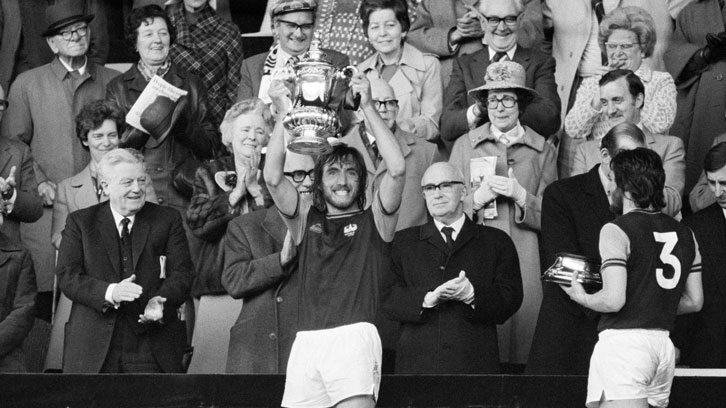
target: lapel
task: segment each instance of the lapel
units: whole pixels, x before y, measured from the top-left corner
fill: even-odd
[[[529,65],[530,57],[530,50],[523,48],[520,44],[515,51],[513,61],[518,63],[523,66],[526,73]]]
[[[600,165],[598,164],[591,169],[586,175],[582,188],[585,195],[583,199],[587,200],[589,204],[585,206],[593,212],[602,225],[612,220],[614,217],[609,208],[609,202],[605,191],[600,180],[599,173],[599,169]]]
[[[90,169],[90,165],[87,165],[82,171],[71,177],[70,183],[73,193],[75,207],[74,205],[73,209],[80,209],[89,207],[99,203],[100,202],[96,194],[95,188],[93,184]],[[105,201],[103,197],[101,201]]]
[[[463,225],[455,241],[454,241],[450,256],[458,251],[467,244],[470,240],[474,239],[478,236],[478,232],[477,227],[469,218],[465,216],[465,220]]]
[[[97,221],[95,225],[97,232],[101,238],[102,244],[108,255],[110,262],[114,269],[115,273],[111,280],[116,282],[121,275],[120,266],[120,256],[119,249],[120,241],[117,230],[110,207],[110,203],[106,202],[97,213]]]
[[[151,221],[148,214],[149,212],[149,207],[145,205],[136,215],[132,229],[131,234],[134,272],[135,271],[141,254],[145,248],[149,233]]]
[[[472,82],[475,86],[470,89],[484,85],[485,81],[484,80],[487,68],[489,64],[489,54],[488,47],[485,47],[480,51],[472,55],[471,65],[470,63],[472,78]],[[467,95],[471,98],[471,95]]]
[[[430,221],[420,227],[419,239],[427,242],[437,248],[441,253],[448,254],[449,250],[444,240],[439,231],[436,227],[433,221]]]
[[[10,168],[9,167],[13,157],[11,149],[10,143],[6,142],[2,142],[2,149],[0,149],[0,174],[6,174],[6,169],[9,173]],[[20,178],[20,174],[21,169],[16,169],[16,179]],[[9,175],[7,173],[6,177]]]
[[[282,244],[284,243],[285,236],[287,232],[287,228],[280,216],[276,207],[272,207],[264,211],[266,211],[265,217],[262,222],[261,226],[263,230],[271,236],[277,243]]]

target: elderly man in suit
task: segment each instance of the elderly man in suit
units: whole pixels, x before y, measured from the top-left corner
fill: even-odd
[[[52,206],[55,199],[56,183],[81,171],[89,162],[89,155],[75,136],[74,117],[88,101],[104,98],[106,85],[118,73],[93,62],[87,55],[92,34],[89,24],[95,16],[85,14],[83,5],[78,1],[64,1],[54,3],[45,10],[46,23],[43,35],[48,45],[56,56],[51,62],[20,74],[9,89],[9,107],[0,128],[0,133],[3,138],[17,139],[29,146],[34,160],[33,165],[38,185],[37,189],[46,207],[41,218],[35,223],[21,226],[23,241],[31,252],[36,269],[39,296],[38,315],[50,320],[53,283],[53,270],[55,259],[55,249],[51,244],[49,234],[52,221]]]
[[[662,212],[675,217],[680,213],[685,183],[685,150],[681,139],[673,136],[653,134],[640,124],[640,112],[643,106],[645,89],[643,84],[639,77],[629,70],[613,70],[604,75],[600,81],[600,97],[611,126],[625,122],[634,124],[644,131],[645,137],[645,146],[655,151],[661,157],[666,176],[664,192],[666,200],[666,206]],[[573,168],[573,175],[585,173],[600,162],[600,141],[592,140],[580,145],[576,153]]]
[[[419,188],[421,178],[426,169],[433,163],[436,152],[435,145],[417,138],[411,133],[403,130],[397,126],[398,104],[393,89],[384,79],[371,79],[371,96],[381,117],[394,135],[404,156],[406,167],[406,184],[403,191],[402,206],[407,210],[399,215],[396,227],[396,231],[423,224],[427,221],[427,214],[425,202],[421,196]],[[367,197],[372,197],[375,189],[379,186],[388,166],[383,162],[377,146],[376,136],[369,131],[370,127],[365,117],[341,139],[341,141],[357,149],[363,156],[368,174]]]
[[[691,228],[698,241],[702,256],[704,299],[703,309],[697,314],[680,318],[685,324],[677,328],[674,343],[682,348],[682,362],[694,368],[726,368],[726,274],[723,269],[726,264],[726,141],[713,146],[707,153],[704,162],[704,169],[708,187],[716,201],[707,207],[685,218],[683,223]]]
[[[407,40],[419,50],[437,55],[441,63],[441,72],[445,87],[448,84],[452,69],[454,59],[480,50],[486,46],[485,32],[479,20],[479,14],[475,7],[478,0],[423,0],[418,3],[415,12],[415,16]],[[538,1],[526,0],[527,5],[523,14],[517,42],[521,46],[530,48],[543,38],[542,6]]]
[[[242,64],[237,99],[238,101],[254,97],[258,97],[267,103],[271,102],[268,92],[269,86],[276,72],[290,66],[300,59],[310,46],[313,36],[317,6],[316,0],[279,0],[270,10],[273,36],[277,42],[269,52],[255,55],[245,59]],[[335,51],[325,49],[324,51],[336,67],[344,67],[349,65],[349,57]]]
[[[583,256],[596,263],[600,262],[598,242],[601,227],[615,218],[615,214],[611,212],[608,199],[608,183],[611,176],[610,161],[619,151],[643,146],[645,142],[643,132],[630,122],[614,126],[601,140],[602,146],[598,152],[599,163],[591,168],[587,173],[556,181],[546,188],[542,199],[540,253],[541,265],[544,270],[552,265],[560,252]],[[583,375],[588,373],[589,361],[597,336],[598,315],[576,304],[556,284],[545,282],[543,286],[543,298],[526,369],[526,374],[539,375]]]
[[[146,186],[149,182],[140,154],[132,150],[116,149],[106,154],[99,164],[101,187],[110,200],[70,214],[63,234],[56,271],[61,289],[73,303],[65,337],[63,367],[64,373],[116,373],[183,372],[182,357],[186,342],[186,327],[179,318],[177,310],[189,296],[192,277],[192,264],[180,214],[176,210],[145,202]]]
[[[500,366],[496,325],[504,322],[516,312],[522,301],[523,291],[518,258],[513,242],[505,232],[488,226],[477,225],[464,215],[465,180],[462,174],[449,163],[441,162],[429,166],[420,183],[428,210],[434,219],[423,225],[398,232],[392,244],[391,267],[384,280],[383,309],[390,317],[402,323],[402,332],[397,351],[396,372],[410,374],[485,374],[498,373]]]
[[[287,362],[297,329],[297,300],[298,282],[297,263],[294,258],[296,251],[291,239],[286,239],[287,227],[275,207],[246,214],[231,221],[228,226],[225,244],[225,266],[222,276],[222,284],[232,297],[244,299],[244,305],[236,322],[230,331],[230,340],[226,372],[240,374],[282,374],[286,372]],[[284,175],[295,187],[303,200],[309,201],[312,197],[313,172],[315,163],[311,156],[287,152],[284,167]]]
[[[526,72],[526,86],[536,90],[538,95],[520,118],[523,125],[527,125],[544,137],[554,134],[560,127],[560,102],[554,77],[555,69],[555,59],[534,48],[526,48],[517,44],[524,5],[522,0],[481,0],[478,7],[482,27],[488,40],[488,47],[473,53],[455,59],[450,81],[444,93],[444,109],[441,122],[441,138],[451,143],[469,130],[477,127],[489,121],[486,107],[475,99],[467,92],[484,84],[485,74],[490,63],[505,60],[515,61],[524,67]]]

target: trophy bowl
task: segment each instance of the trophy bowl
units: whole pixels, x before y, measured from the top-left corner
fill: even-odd
[[[297,153],[311,155],[324,154],[330,152],[332,148],[327,139],[331,137],[336,137],[340,127],[339,123],[338,110],[349,92],[350,80],[357,71],[354,66],[342,67],[333,66],[327,55],[319,48],[320,42],[315,38],[311,44],[310,48],[294,66],[294,86],[292,92],[292,108],[283,120],[284,127],[291,134],[291,140],[287,146],[289,150]]]
[[[571,286],[572,277],[575,272],[579,272],[577,280],[583,285],[587,291],[596,291],[602,288],[602,279],[599,272],[600,264],[593,262],[582,256],[568,253],[558,253],[554,264],[542,275],[542,280],[546,282],[550,282],[566,286]]]
[[[324,154],[329,153],[332,149],[326,138],[335,136],[338,130],[338,123],[337,116],[330,109],[314,106],[302,106],[291,112],[283,119],[283,124],[290,133],[292,137],[287,146],[288,150],[296,153],[309,155]]]

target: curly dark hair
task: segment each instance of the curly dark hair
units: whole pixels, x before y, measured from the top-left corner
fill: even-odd
[[[657,210],[664,208],[666,204],[663,192],[665,179],[665,173],[660,156],[652,150],[640,147],[632,150],[624,150],[615,155],[611,163],[615,178],[616,185],[622,190],[623,194],[629,192],[632,200],[639,208],[644,209],[652,207]]]
[[[367,177],[367,170],[364,159],[360,152],[356,149],[345,144],[341,143],[335,145],[330,153],[318,157],[315,163],[314,172],[314,178],[312,187],[313,195],[313,205],[322,212],[327,212],[327,207],[323,193],[322,181],[324,168],[328,165],[336,163],[350,163],[354,165],[359,175],[359,186],[356,199],[355,199],[360,209],[364,209],[366,201]]]
[[[89,132],[100,127],[107,120],[111,120],[116,123],[117,128],[119,135],[122,134],[125,128],[125,118],[123,113],[115,102],[107,100],[97,100],[86,103],[75,118],[76,130],[77,137],[83,142],[87,142]],[[83,148],[89,151],[89,147],[82,143]]]
[[[175,29],[165,11],[159,5],[147,5],[147,6],[136,8],[132,10],[126,21],[125,28],[125,39],[132,53],[137,53],[136,46],[138,35],[138,30],[142,24],[151,24],[154,18],[160,18],[165,21],[170,37],[170,46],[175,42],[176,34]]]
[[[408,13],[408,6],[406,0],[363,0],[360,6],[359,13],[364,33],[367,37],[367,32],[370,20],[370,15],[375,11],[380,10],[391,9],[399,22],[404,33],[408,32],[411,24]]]

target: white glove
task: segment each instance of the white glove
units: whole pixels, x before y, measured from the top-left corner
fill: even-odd
[[[474,299],[474,291],[473,286],[465,275],[465,271],[461,271],[459,277],[450,280],[444,283],[432,291],[427,293],[424,298],[423,307],[426,308],[431,308],[445,301],[452,300],[457,300],[470,305]]]
[[[474,290],[473,286],[466,276],[465,271],[461,270],[458,278],[449,281],[455,290],[453,298],[459,301],[463,302],[467,304],[471,304],[474,299]]]
[[[500,195],[493,191],[489,183],[490,177],[484,176],[481,180],[479,188],[474,192],[473,197],[473,202],[474,210],[478,210],[485,206],[488,203],[496,199]]]
[[[520,207],[524,207],[526,204],[526,198],[527,192],[519,183],[514,175],[512,168],[510,166],[508,173],[508,177],[496,176],[491,176],[488,181],[492,191],[500,195],[513,199]]]

